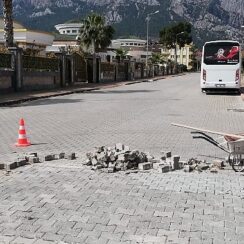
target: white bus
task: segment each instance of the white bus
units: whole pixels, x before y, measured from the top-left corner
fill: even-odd
[[[239,92],[241,80],[241,48],[239,42],[235,41],[219,40],[217,41],[206,42],[203,47],[202,57],[201,74],[201,88],[202,92],[208,93],[212,90],[231,90]]]

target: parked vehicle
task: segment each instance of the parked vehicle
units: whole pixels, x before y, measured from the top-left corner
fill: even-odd
[[[202,63],[201,68],[201,90],[207,93],[213,90],[223,90],[227,91],[231,90],[234,91],[239,92],[241,80],[241,47],[238,41],[217,40],[217,41],[206,42],[203,47]]]

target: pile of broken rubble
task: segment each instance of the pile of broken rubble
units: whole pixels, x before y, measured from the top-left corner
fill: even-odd
[[[203,161],[192,158],[187,161],[181,161],[180,156],[176,155],[172,155],[170,151],[166,152],[161,152],[161,157],[156,157],[152,156],[149,152],[142,152],[138,150],[131,150],[128,146],[118,143],[114,145],[116,146],[108,147],[103,146],[93,149],[95,150],[87,154],[87,161],[83,164],[90,166],[92,170],[100,170],[104,172],[113,173],[117,171],[136,170],[136,171],[140,170],[143,171],[152,169],[156,170],[161,173],[165,173],[170,171],[184,169],[185,172],[189,172],[196,171],[201,172],[209,169],[213,173],[217,173],[218,169],[222,169],[224,165],[224,162],[220,160],[215,160],[210,164],[205,161]]]
[[[193,158],[189,159],[187,162],[180,160],[180,156],[176,155],[172,155],[170,151],[165,152],[161,152],[159,157],[155,157],[148,152],[142,152],[138,150],[131,150],[128,146],[118,143],[111,147],[107,147],[103,146],[96,148],[91,152],[86,154],[87,160],[83,164],[91,167],[92,170],[99,170],[104,172],[113,173],[119,171],[134,172],[151,170],[155,170],[161,173],[165,173],[176,170],[183,170],[186,172],[193,172],[195,171],[200,172],[208,170],[213,173],[217,173],[219,169],[223,169],[225,163],[221,160],[215,160],[211,163]],[[77,159],[76,153],[66,153],[62,152],[57,154],[48,154],[43,157],[39,157],[37,153],[27,153],[13,162],[0,165],[0,169],[4,169],[8,172],[12,169],[29,164],[41,163],[45,161],[62,160],[62,159],[73,160]]]

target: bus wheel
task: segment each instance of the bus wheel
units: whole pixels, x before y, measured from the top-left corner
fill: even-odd
[[[205,89],[202,88],[201,91],[203,93],[205,93]]]

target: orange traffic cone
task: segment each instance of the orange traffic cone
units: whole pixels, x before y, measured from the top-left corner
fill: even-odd
[[[27,139],[26,135],[25,126],[24,119],[20,119],[19,124],[19,134],[17,143],[15,143],[15,146],[20,147],[26,147],[31,145],[31,144]]]

